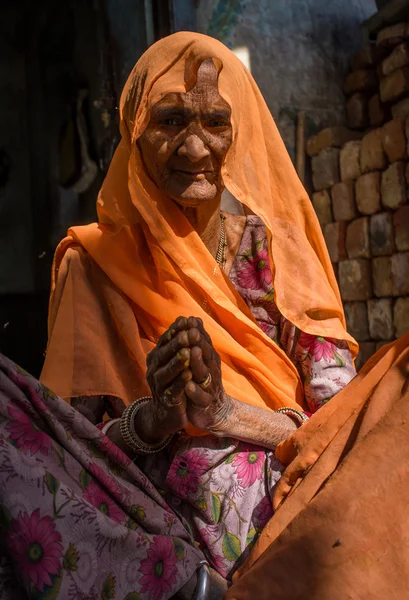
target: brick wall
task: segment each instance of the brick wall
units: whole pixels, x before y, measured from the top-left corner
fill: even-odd
[[[380,31],[375,44],[366,46],[350,60],[350,71],[343,86],[346,99],[347,127],[329,127],[307,141],[307,153],[311,158],[314,191],[312,201],[321,225],[338,280],[344,304],[349,332],[359,341],[361,349],[357,362],[358,369],[380,347],[409,330],[409,45],[409,23],[400,23]]]

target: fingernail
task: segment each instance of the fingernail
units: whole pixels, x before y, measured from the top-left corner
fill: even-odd
[[[168,332],[167,337],[168,341],[170,341],[175,333],[175,331],[176,330],[172,329]]]

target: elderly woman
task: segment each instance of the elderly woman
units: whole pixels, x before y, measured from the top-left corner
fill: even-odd
[[[316,218],[255,82],[240,61],[220,43],[200,34],[178,33],[155,44],[138,61],[127,82],[121,100],[121,140],[97,201],[99,223],[72,229],[56,251],[49,321],[49,344],[41,382],[72,404],[66,404],[4,360],[2,370],[8,376],[1,391],[13,400],[2,405],[2,446],[7,492],[5,497],[7,566],[17,565],[23,575],[22,584],[31,597],[153,599],[190,596],[195,587],[200,566],[205,560],[225,581],[230,579],[273,514],[271,497],[283,469],[274,450],[354,377],[355,342],[347,333],[338,289]],[[242,214],[229,214],[220,209],[224,186],[241,202]],[[22,478],[31,491],[21,495]],[[113,418],[102,425],[105,411]]]

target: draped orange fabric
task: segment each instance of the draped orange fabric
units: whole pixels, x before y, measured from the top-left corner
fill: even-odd
[[[220,42],[201,34],[180,32],[161,40],[148,49],[135,66],[124,88],[120,106],[120,124],[122,137],[97,200],[98,223],[82,227],[73,227],[56,252],[50,305],[49,345],[41,381],[65,398],[82,395],[109,394],[120,396],[127,404],[147,391],[144,375],[146,354],[175,319],[180,315],[201,317],[222,362],[224,386],[227,392],[243,402],[273,409],[283,406],[304,407],[302,384],[295,367],[281,349],[261,330],[247,307],[176,204],[163,195],[148,176],[141,159],[136,142],[147,124],[152,106],[169,92],[186,92],[194,86],[197,70],[203,59],[212,58],[219,73],[219,92],[232,108],[233,142],[222,169],[224,183],[231,193],[265,222],[268,231],[277,305],[282,314],[304,332],[347,340],[355,356],[358,344],[347,334],[340,294],[317,219],[309,199],[297,176],[271,115],[255,82],[240,60]]]

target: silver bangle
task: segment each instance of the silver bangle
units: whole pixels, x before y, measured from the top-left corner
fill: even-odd
[[[304,413],[303,412],[298,410],[291,407],[282,407],[274,412],[279,413],[287,415],[287,416],[295,418],[299,424],[299,426],[303,425],[304,423],[308,421],[308,416]]]
[[[142,397],[134,402],[125,409],[120,420],[120,430],[122,438],[126,445],[135,453],[148,454],[152,454],[160,451],[166,447],[174,436],[171,434],[157,444],[149,444],[142,441],[137,434],[135,428],[135,416],[140,407],[148,403],[153,398],[149,397]]]
[[[107,435],[107,433],[112,426],[121,420],[120,418],[116,418],[109,420],[103,427],[101,430],[103,434]]]

